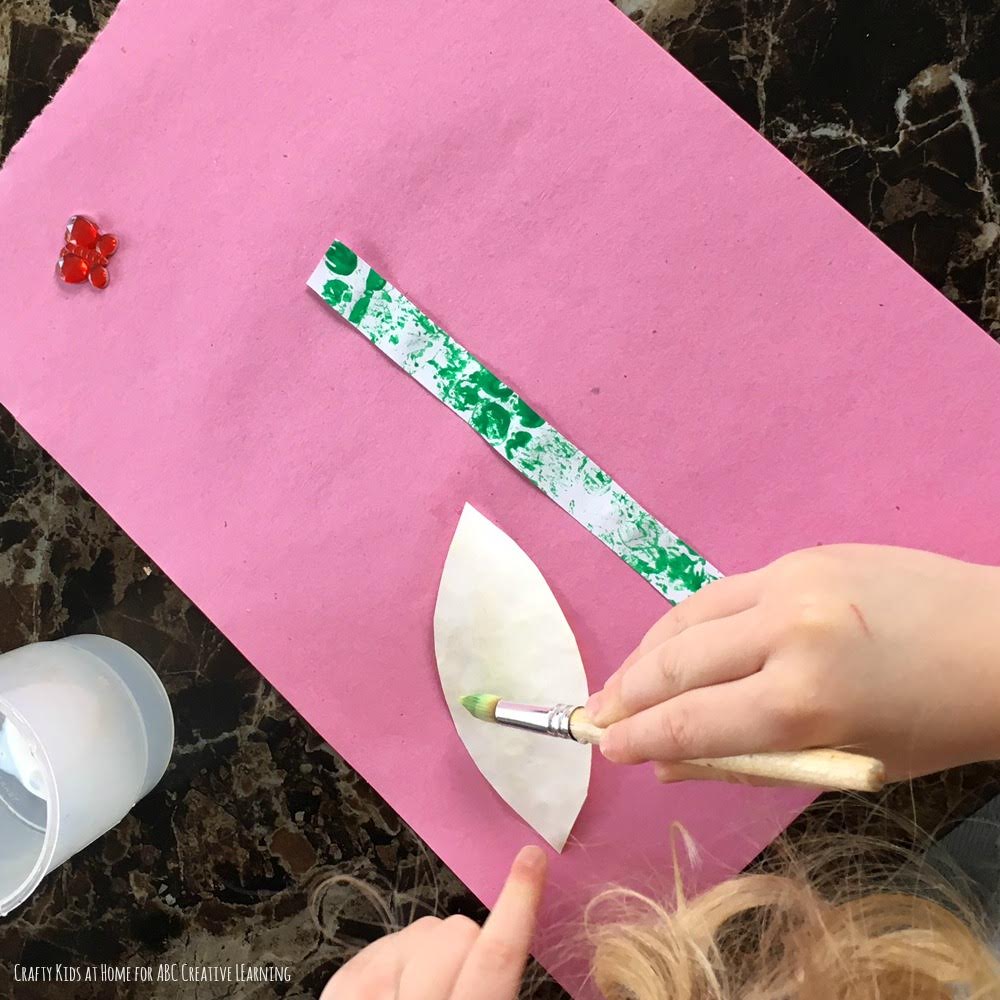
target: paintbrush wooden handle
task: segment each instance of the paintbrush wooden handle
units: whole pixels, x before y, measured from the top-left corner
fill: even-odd
[[[710,759],[697,759],[683,762],[688,766],[793,784],[829,789],[877,792],[885,785],[885,768],[882,762],[874,758],[833,749],[810,749],[800,751],[760,753]]]
[[[578,709],[570,716],[570,729],[573,736],[578,742],[596,745],[600,743],[601,738],[605,729],[594,724],[582,709]]]
[[[759,753],[710,759],[699,759],[680,762],[694,779],[700,769],[759,778],[785,783],[832,789],[871,792],[879,791],[885,785],[885,769],[882,762],[874,758],[833,749],[812,749],[800,751]],[[591,722],[581,710],[577,710],[571,718],[570,727],[574,738],[583,743],[598,744],[604,730]]]

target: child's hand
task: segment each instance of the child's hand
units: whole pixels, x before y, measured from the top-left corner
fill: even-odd
[[[1000,570],[912,550],[860,545],[839,545],[795,552],[760,570],[715,582],[682,603],[661,619],[587,707],[595,723],[611,726],[601,746],[607,758],[617,763],[666,762],[656,769],[662,781],[683,777],[683,770],[668,765],[684,759],[823,746],[857,750],[881,758],[895,780],[1000,755]]]
[[[422,918],[403,930],[376,941],[343,966],[329,982],[319,1000],[444,1000],[514,1000],[518,994],[544,885],[547,865],[546,855],[540,848],[530,847],[520,851],[492,913],[481,929],[466,917]]]

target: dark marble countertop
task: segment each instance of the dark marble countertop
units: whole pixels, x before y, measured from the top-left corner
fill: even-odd
[[[397,920],[444,910],[481,916],[481,907],[387,806],[295,713],[160,571],[19,427],[0,409],[0,650],[83,631],[109,634],[137,648],[152,662],[169,690],[178,726],[174,758],[164,781],[119,826],[50,876],[27,905],[0,923],[0,995],[27,1000],[68,996],[65,983],[13,983],[13,965],[42,966],[277,964],[291,969],[292,982],[276,984],[79,984],[70,991],[76,998],[165,997],[200,1000],[315,996],[344,956],[382,931],[382,918],[349,889],[316,890],[330,873],[352,875],[385,889]],[[624,11],[811,177],[994,337],[1000,333],[1000,0],[618,0]],[[113,0],[3,0],[0,9],[0,152],[6,154],[74,65],[114,8]],[[985,764],[897,789],[889,799],[914,829],[942,830],[1000,791],[1000,769]],[[846,798],[816,821],[834,829],[867,812],[867,806]],[[560,994],[538,976],[537,996]]]

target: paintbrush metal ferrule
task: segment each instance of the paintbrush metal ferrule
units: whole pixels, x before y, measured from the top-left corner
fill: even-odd
[[[738,756],[683,761],[678,764],[687,779],[718,777],[720,773],[768,779],[780,784],[874,792],[881,789],[885,781],[885,766],[880,760],[834,749],[809,749],[800,751],[752,753]],[[528,705],[501,700],[496,695],[466,695],[461,703],[477,719],[589,745],[599,744],[605,731],[590,720],[580,706],[560,703],[550,707]]]
[[[558,704],[551,707],[531,706],[501,700],[496,705],[494,721],[498,724],[526,730],[565,739],[575,739],[571,730],[570,719],[579,706],[573,706],[566,704]]]

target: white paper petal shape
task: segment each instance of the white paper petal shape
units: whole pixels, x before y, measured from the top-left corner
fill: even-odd
[[[481,772],[507,803],[558,851],[562,850],[585,799],[590,781],[591,751],[587,746],[476,721],[459,703],[463,694],[486,693],[522,703],[550,705],[560,702],[583,704],[587,697],[587,680],[575,637],[546,581],[526,553],[507,535],[467,503],[463,511],[444,565],[434,617],[435,652],[442,688],[459,735]]]

